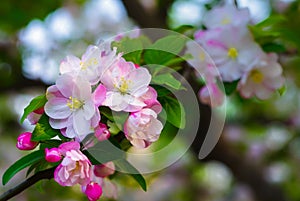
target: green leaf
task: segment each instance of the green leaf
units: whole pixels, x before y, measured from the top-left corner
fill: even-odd
[[[111,109],[107,107],[103,106],[102,106],[98,108],[100,109],[99,110],[101,114],[105,116],[108,120],[113,121],[113,118]]]
[[[136,38],[132,39],[128,37],[124,37],[121,41],[117,42],[112,42],[112,46],[115,47],[117,47],[117,49],[119,53],[122,52],[123,54],[123,58],[127,61],[131,61],[136,64],[140,64],[142,51],[143,51],[143,44],[140,38]],[[144,38],[143,40],[145,40]]]
[[[44,150],[46,148],[50,148],[59,147],[59,145],[63,143],[61,142],[63,141],[54,139],[52,140],[46,140],[40,143],[40,150]]]
[[[146,182],[144,178],[135,167],[130,164],[127,160],[123,159],[119,160],[114,161],[114,163],[118,169],[125,172],[129,172],[132,173],[127,175],[129,175],[139,184],[144,191],[147,191],[147,186]]]
[[[3,175],[2,180],[2,184],[4,185],[17,173],[27,167],[31,165],[44,158],[44,151],[42,150],[37,150],[39,151],[35,151],[25,156],[17,161],[11,166],[7,169]]]
[[[286,93],[287,87],[285,83],[282,87],[277,90],[280,96],[282,96]]]
[[[159,98],[160,103],[162,104],[163,108],[166,112],[167,115],[166,120],[173,125],[178,128],[182,128],[181,129],[185,128],[186,121],[186,117],[184,108],[182,104],[177,100],[174,98],[168,96],[164,96],[164,97]]]
[[[223,83],[225,91],[225,94],[228,95],[232,94],[236,89],[238,84],[239,80],[236,80],[232,82],[225,82]],[[220,84],[219,82],[218,84]]]
[[[158,95],[158,97],[161,97],[166,96],[172,93],[171,92],[171,91],[164,87],[160,85],[151,85],[156,91]]]
[[[105,163],[107,162],[125,158],[125,152],[117,147],[109,141],[107,140],[99,142],[97,144],[87,150],[87,151],[89,154],[90,155],[86,157],[92,156],[93,158],[94,159],[100,163]]]
[[[31,101],[28,106],[24,109],[24,112],[21,118],[21,123],[23,123],[26,118],[29,114],[37,109],[38,109],[44,106],[46,103],[47,101],[45,93],[44,95],[42,95],[38,96],[31,100]]]
[[[170,60],[163,64],[166,66],[168,66],[171,67],[169,66],[179,65],[183,62],[184,62],[190,59],[193,59],[193,57],[191,54],[187,54],[180,57],[177,57]],[[172,68],[174,69],[173,66]]]
[[[107,126],[108,124],[109,129],[108,129],[112,135],[116,135],[117,134],[121,131],[120,128],[121,127],[117,127],[119,126],[113,122],[109,121],[107,121]]]
[[[151,81],[152,81],[153,84],[164,85],[166,85],[172,88],[177,90],[181,89],[181,82],[174,78],[175,77],[171,74],[161,74],[153,76]]]
[[[181,52],[185,45],[187,39],[186,38],[179,35],[172,35],[164,37],[158,40],[153,44],[148,47],[144,54],[144,59],[147,64],[164,64],[168,62],[173,58],[175,57]]]
[[[269,43],[262,45],[262,49],[266,52],[272,52],[281,53],[286,51],[286,49],[284,45],[275,43]]]
[[[36,126],[33,132],[32,133],[32,141],[40,141],[49,140],[54,137],[58,135],[60,135],[60,131],[52,128],[49,123],[49,117],[45,114],[43,114],[40,119],[36,125]]]

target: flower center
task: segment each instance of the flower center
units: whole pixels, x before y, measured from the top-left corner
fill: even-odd
[[[258,84],[262,82],[264,78],[264,76],[261,72],[257,70],[253,70],[250,75],[250,77],[253,81],[254,82]]]
[[[81,108],[84,104],[84,102],[79,100],[80,99],[75,98],[71,96],[67,102],[67,105],[70,109],[75,110]]]
[[[229,57],[234,60],[238,57],[238,50],[235,48],[229,48],[228,53],[227,52],[228,57]]]
[[[98,60],[95,58],[90,58],[90,59],[84,62],[82,61],[80,61],[80,64],[81,70],[86,70],[89,66],[96,65],[98,64]]]
[[[129,85],[131,82],[131,80],[125,80],[124,77],[121,77],[121,85],[120,83],[119,87],[117,87],[120,93],[122,94],[126,94],[128,91]]]
[[[222,19],[221,24],[226,25],[230,23],[232,21],[227,17],[226,17]]]
[[[200,52],[199,57],[199,58],[201,62],[205,61],[206,56],[204,52]]]

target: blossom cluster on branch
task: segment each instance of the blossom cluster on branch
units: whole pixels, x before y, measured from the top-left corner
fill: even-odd
[[[237,89],[242,97],[246,98],[255,97],[262,99],[266,99],[270,97],[272,93],[283,86],[284,82],[282,75],[282,68],[278,62],[278,56],[274,53],[270,52],[266,53],[254,39],[253,35],[249,30],[247,26],[251,24],[250,14],[248,8],[239,9],[232,5],[225,5],[221,7],[216,7],[207,13],[203,20],[204,29],[197,30],[194,34],[194,39],[202,48],[197,47],[193,42],[187,42],[187,53],[190,53],[194,58],[188,61],[192,66],[198,70],[204,78],[206,83],[204,87],[200,90],[199,95],[202,102],[215,106],[219,106],[223,104],[225,96],[224,92],[218,85],[218,81],[229,83],[238,82]]]
[[[62,186],[72,186],[77,184],[81,185],[83,191],[87,196],[90,201],[98,200],[102,194],[102,190],[103,186],[108,185],[114,189],[114,184],[104,184],[111,182],[107,179],[103,179],[115,173],[115,164],[111,161],[101,164],[93,165],[90,160],[82,151],[92,147],[95,143],[95,138],[98,142],[109,140],[111,134],[107,125],[107,119],[101,121],[102,112],[101,107],[109,108],[113,112],[123,112],[127,113],[127,117],[124,122],[123,129],[124,137],[134,146],[138,148],[146,148],[153,142],[157,141],[163,128],[163,124],[157,119],[162,107],[160,103],[157,99],[157,91],[149,85],[151,80],[151,75],[147,69],[126,60],[122,57],[122,53],[117,53],[116,47],[111,50],[109,46],[97,47],[99,46],[89,46],[81,59],[74,56],[68,56],[60,63],[60,74],[55,83],[47,89],[45,97],[45,104],[41,107],[36,109],[28,114],[27,118],[32,124],[36,125],[35,133],[42,129],[40,122],[43,116],[47,118],[52,129],[57,130],[62,137],[62,143],[55,147],[45,147],[45,160],[49,163],[58,164],[54,173],[54,178],[56,182]],[[32,138],[33,133],[25,132],[18,137],[17,148],[21,150],[32,150],[37,147],[39,143],[36,139]],[[105,194],[109,197],[116,197],[116,190],[109,189],[110,194]],[[90,134],[94,134],[92,138]]]

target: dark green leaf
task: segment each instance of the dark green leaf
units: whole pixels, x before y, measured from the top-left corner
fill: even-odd
[[[147,186],[146,182],[144,178],[135,167],[132,166],[128,161],[124,159],[120,159],[115,161],[114,162],[117,168],[118,169],[125,172],[129,172],[128,175],[130,175],[141,187],[144,191],[147,191]]]
[[[176,127],[181,129],[185,128],[186,121],[186,117],[184,108],[180,102],[174,98],[168,96],[164,96],[164,97],[159,98],[160,103],[162,104],[163,108],[166,112],[167,115],[166,120]]]
[[[61,140],[57,140],[53,139],[55,140],[46,140],[40,143],[40,150],[44,150],[46,148],[51,148],[58,147],[61,143],[62,145],[62,141]]]
[[[54,137],[58,135],[60,135],[60,131],[52,128],[49,123],[49,117],[45,114],[43,114],[40,119],[36,125],[35,129],[34,130],[32,133],[32,141],[42,141],[49,140]]]
[[[24,112],[21,118],[21,123],[23,123],[26,118],[29,114],[37,109],[38,109],[44,106],[47,101],[46,97],[45,95],[42,95],[38,96],[31,100],[31,101],[28,106],[24,109]]]
[[[111,109],[107,107],[101,106],[99,109],[100,113],[105,116],[108,120],[113,121],[114,119],[113,118]]]
[[[231,94],[236,90],[238,82],[240,81],[238,80],[231,82],[225,82],[223,83],[226,95],[230,95]]]
[[[152,85],[152,86],[156,91],[158,95],[158,97],[161,97],[166,96],[172,93],[171,92],[171,91],[164,87],[160,85]]]
[[[120,159],[124,159],[125,157],[125,152],[122,150],[121,150],[109,141],[107,140],[99,142],[97,144],[87,150],[87,151],[89,154],[88,158],[90,156],[94,157],[93,158],[94,162],[103,163]]]
[[[44,158],[44,151],[42,150],[37,150],[39,151],[35,151],[25,156],[17,161],[11,166],[7,169],[3,175],[2,180],[2,184],[4,185],[17,173],[27,167]]]
[[[272,43],[269,43],[262,45],[262,49],[266,52],[272,52],[281,53],[286,51],[286,48],[281,44]]]

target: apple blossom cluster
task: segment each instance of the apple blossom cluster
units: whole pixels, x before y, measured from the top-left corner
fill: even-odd
[[[115,168],[113,161],[103,164],[93,165],[89,159],[82,151],[94,145],[90,143],[86,143],[87,136],[92,136],[99,141],[109,140],[111,134],[107,125],[108,120],[102,121],[101,107],[109,108],[115,116],[120,112],[127,113],[128,116],[124,123],[122,132],[127,140],[134,146],[138,148],[146,148],[152,143],[158,140],[163,127],[162,123],[157,119],[162,107],[157,98],[157,93],[155,89],[150,86],[151,76],[147,69],[139,66],[127,61],[123,58],[121,53],[117,54],[116,47],[112,50],[108,47],[89,46],[81,59],[74,56],[68,56],[60,63],[60,74],[56,81],[55,85],[50,86],[47,90],[46,95],[46,102],[44,106],[33,111],[27,117],[30,122],[38,127],[38,123],[42,115],[46,115],[49,120],[49,124],[53,129],[57,130],[68,140],[62,143],[57,147],[53,147],[45,148],[45,160],[49,163],[58,164],[54,173],[54,178],[56,182],[62,186],[72,186],[77,184],[81,185],[83,191],[87,196],[90,201],[98,200],[102,194],[102,189],[106,186],[110,186],[109,192],[105,195],[109,197],[116,197],[116,191],[114,185],[109,180],[104,178],[114,174]],[[39,143],[32,140],[32,133],[24,132],[18,138],[17,147],[21,150],[31,150],[38,146]]]
[[[270,97],[274,91],[282,87],[284,80],[282,76],[282,69],[278,61],[276,53],[265,53],[259,45],[255,41],[247,26],[250,22],[250,14],[247,8],[238,9],[233,5],[226,5],[214,8],[207,13],[203,20],[203,23],[206,29],[195,31],[194,38],[197,43],[191,42],[187,42],[187,52],[194,57],[188,61],[191,65],[198,70],[205,81],[206,85],[200,90],[199,95],[202,102],[215,106],[220,106],[223,102],[225,98],[225,93],[218,87],[218,81],[230,83],[238,81],[237,89],[242,97],[247,98],[255,96],[260,99],[266,99]]]

